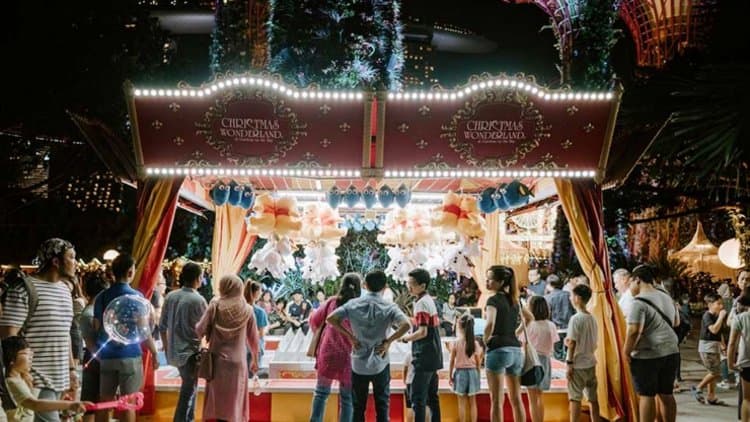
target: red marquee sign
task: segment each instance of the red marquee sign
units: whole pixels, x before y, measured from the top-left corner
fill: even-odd
[[[415,177],[533,176],[532,171],[542,176],[603,178],[620,98],[620,92],[579,92],[547,89],[537,85],[529,77],[503,77],[477,79],[459,89],[444,91],[374,93],[306,90],[287,86],[275,80],[248,75],[211,83],[198,88],[159,89],[127,88],[128,97],[139,171],[146,174],[268,174],[278,176],[408,176],[410,171]],[[376,133],[375,156],[371,158],[371,134]]]
[[[162,168],[179,169],[205,169],[209,168],[238,169],[326,169],[330,168],[361,169],[364,163],[369,163],[370,125],[370,96],[352,92],[329,92],[293,90],[268,80],[238,77],[236,85],[229,81],[207,87],[169,90],[128,89],[130,111],[138,162],[141,172]]]
[[[614,93],[549,91],[523,79],[499,78],[482,80],[459,90],[425,93],[391,93],[385,106],[383,131],[378,144],[378,163],[386,170],[485,170],[510,171],[545,170],[600,172],[604,169],[620,97]]]

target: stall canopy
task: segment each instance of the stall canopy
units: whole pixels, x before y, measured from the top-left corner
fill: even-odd
[[[701,223],[698,221],[695,233],[689,244],[680,250],[670,255],[670,258],[677,259],[686,263],[690,271],[697,272],[706,272],[711,274],[719,280],[724,279],[734,279],[736,271],[724,265],[720,260],[718,254],[718,248],[706,236]]]
[[[354,188],[407,185],[413,197],[455,189],[470,193],[516,179],[540,187],[539,179],[552,179],[570,224],[573,244],[595,294],[589,306],[598,323],[600,343],[597,352],[598,395],[602,416],[610,420],[635,418],[635,402],[626,359],[622,350],[625,323],[614,299],[602,224],[601,183],[606,180],[610,147],[621,95],[621,90],[592,92],[547,89],[525,75],[482,75],[455,89],[408,92],[368,92],[323,90],[290,86],[276,76],[247,74],[231,76],[197,87],[185,85],[169,88],[125,85],[139,177],[171,181],[161,187],[167,193],[184,182],[196,188],[195,180],[213,182],[230,179],[253,185],[254,189],[279,190],[320,198],[331,185]],[[497,215],[491,216],[486,245],[495,245],[483,252],[480,268],[496,262],[500,241]],[[156,213],[154,220],[140,222],[160,230],[172,222],[165,213]],[[139,280],[141,290],[151,291],[154,278]],[[252,239],[233,239],[226,244],[249,245]],[[227,252],[241,258],[243,251],[238,249]]]
[[[177,89],[163,89],[127,86],[126,90],[132,120],[138,170],[144,176],[201,175],[288,178],[333,178],[470,179],[483,178],[554,177],[603,179],[620,97],[619,92],[578,92],[548,89],[537,85],[531,77],[487,76],[475,79],[459,89],[424,92],[372,93],[300,89],[286,85],[274,78],[247,75],[227,79],[199,87],[184,86]]]

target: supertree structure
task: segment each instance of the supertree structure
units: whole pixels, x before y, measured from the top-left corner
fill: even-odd
[[[688,50],[700,49],[705,46],[707,35],[711,28],[717,4],[717,0],[620,0],[620,15],[627,27],[635,43],[637,58],[637,64],[642,67],[650,67],[661,68],[673,57]]]

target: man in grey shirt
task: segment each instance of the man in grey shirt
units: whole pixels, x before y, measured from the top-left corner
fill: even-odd
[[[646,265],[640,265],[631,272],[630,290],[634,298],[631,311],[627,321],[628,325],[624,353],[631,361],[631,371],[635,389],[639,396],[640,420],[645,421],[654,420],[656,407],[655,396],[662,402],[664,411],[662,417],[667,422],[674,422],[676,418],[676,404],[673,394],[674,381],[676,376],[676,370],[680,362],[678,339],[673,327],[678,324],[678,315],[672,298],[654,286],[655,279],[652,269]]]
[[[347,337],[352,345],[352,362],[353,418],[355,422],[364,421],[369,385],[372,381],[378,422],[385,422],[389,420],[390,380],[390,369],[388,353],[391,343],[405,334],[410,328],[409,320],[398,306],[383,299],[382,292],[386,284],[386,276],[383,271],[375,270],[365,276],[365,287],[367,291],[364,296],[351,300],[331,313],[327,319],[329,325]],[[386,335],[392,325],[398,325],[398,330],[390,336]],[[341,324],[345,320],[350,320],[351,332]]]
[[[179,282],[181,289],[170,292],[167,296],[163,306],[161,320],[159,325],[167,358],[169,364],[178,368],[181,379],[180,392],[174,418],[174,422],[193,421],[196,397],[197,379],[196,357],[200,347],[200,340],[195,331],[195,327],[207,308],[206,300],[196,291],[201,282],[202,270],[198,264],[191,262],[184,265],[180,275]]]

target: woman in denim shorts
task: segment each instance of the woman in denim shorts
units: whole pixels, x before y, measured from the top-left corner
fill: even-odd
[[[508,390],[508,394],[515,421],[526,421],[525,411],[521,399],[520,377],[522,373],[524,359],[520,343],[515,333],[520,323],[521,309],[519,305],[519,292],[513,270],[507,266],[496,265],[489,268],[486,275],[486,288],[495,294],[488,299],[485,307],[487,324],[484,331],[484,338],[487,344],[486,367],[486,372],[491,398],[491,418],[492,422],[501,420],[504,397],[503,377]]]

